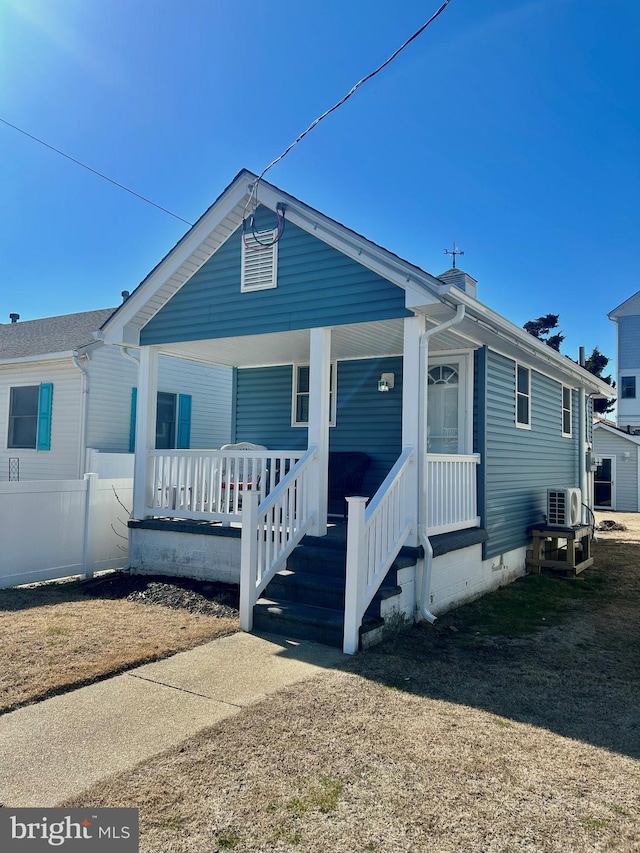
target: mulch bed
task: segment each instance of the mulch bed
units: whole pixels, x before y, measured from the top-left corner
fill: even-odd
[[[124,599],[137,603],[165,606],[175,610],[184,609],[191,613],[230,618],[237,618],[239,611],[239,588],[234,585],[217,582],[157,575],[145,575],[117,572],[81,582],[82,591],[88,596],[101,598]]]

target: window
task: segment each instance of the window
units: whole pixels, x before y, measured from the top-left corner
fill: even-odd
[[[9,418],[7,447],[11,449],[26,449],[49,450],[51,439],[51,422],[53,385],[49,383],[33,386],[22,386],[10,388]]]
[[[516,367],[516,426],[522,428],[530,428],[531,424],[530,399],[530,370],[518,364]]]
[[[157,392],[156,442],[155,443],[156,449],[170,449],[175,448],[176,420],[176,395],[171,393]]]
[[[245,232],[243,236],[241,256],[241,292],[246,292],[277,287],[277,269],[278,255],[277,228],[255,232]]]
[[[572,393],[571,389],[563,386],[562,389],[562,436],[571,437],[572,433]]]
[[[292,426],[308,426],[309,421],[310,373],[309,365],[293,365],[293,383]],[[335,363],[331,363],[330,368],[330,426],[336,426],[336,383],[337,371]]]
[[[429,453],[459,453],[459,418],[462,407],[460,403],[460,384],[457,364],[439,364],[430,368],[428,372],[428,383],[427,428],[428,436],[427,445]]]
[[[158,392],[157,397],[155,449],[186,449],[190,448],[192,399],[191,395],[162,392]],[[135,448],[136,417],[137,405],[137,388],[132,388],[129,445],[129,452],[134,452]]]
[[[636,376],[621,376],[621,399],[636,399]]]

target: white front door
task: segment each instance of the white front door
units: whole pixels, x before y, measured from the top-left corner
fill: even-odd
[[[430,358],[428,372],[427,419],[427,453],[461,454],[471,452],[471,438],[469,434],[470,419],[467,414],[470,408],[468,399],[467,362],[467,355]]]

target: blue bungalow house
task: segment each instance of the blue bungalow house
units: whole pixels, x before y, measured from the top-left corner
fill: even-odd
[[[375,640],[388,621],[426,619],[524,574],[530,526],[545,520],[547,487],[579,487],[584,504],[592,504],[593,486],[589,469],[590,399],[610,390],[600,380],[486,307],[476,297],[476,280],[457,268],[434,277],[247,171],[242,171],[101,329],[105,343],[141,349],[137,402],[134,506],[130,524],[132,569],[240,581],[242,626],[337,643],[349,654]],[[233,368],[232,443],[219,449],[159,450],[155,448],[158,358],[162,354]]]

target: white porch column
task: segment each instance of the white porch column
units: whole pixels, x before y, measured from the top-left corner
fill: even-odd
[[[315,328],[310,330],[309,413],[308,446],[316,445],[318,449],[315,467],[315,474],[311,480],[311,492],[310,497],[311,505],[317,508],[316,522],[310,530],[311,535],[320,536],[326,535],[327,529],[328,495],[328,463],[329,441],[330,397],[331,330],[326,328]]]
[[[133,518],[143,519],[152,497],[152,468],[149,458],[149,451],[155,449],[157,398],[158,351],[152,347],[141,347],[136,409],[135,458],[134,467]]]
[[[423,445],[420,427],[421,422],[420,413],[426,394],[426,389],[421,388],[420,349],[420,339],[425,330],[425,316],[420,315],[404,318],[402,425],[402,447],[414,446],[414,463],[407,472],[408,504],[416,522],[407,541],[408,545],[414,546],[418,545],[418,518],[420,475],[423,467],[420,463],[420,454],[426,453],[426,449]]]

